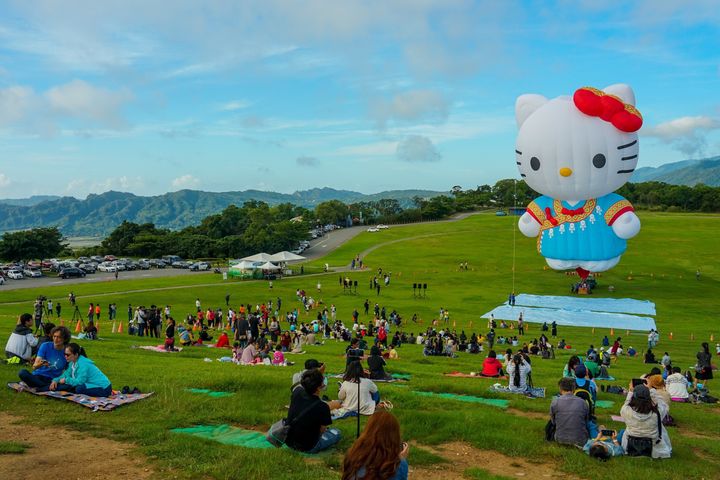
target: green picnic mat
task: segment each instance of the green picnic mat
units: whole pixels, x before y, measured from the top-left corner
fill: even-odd
[[[260,432],[241,429],[224,424],[215,426],[209,425],[201,425],[193,427],[172,429],[171,432],[186,434],[219,442],[223,444],[258,449],[269,449],[276,448],[265,439],[265,434]]]
[[[492,399],[466,395],[461,395],[449,393],[440,393],[420,391],[413,391],[414,394],[429,397],[433,397],[454,400],[472,403],[480,403],[503,408],[507,408],[509,405],[509,401],[504,399]]]
[[[394,373],[390,375],[393,379],[402,380],[408,380],[408,382],[411,378],[411,374],[404,374],[398,373]]]
[[[190,388],[185,390],[192,393],[203,394],[215,398],[231,396],[235,394],[232,392],[213,391],[209,389]]]
[[[611,408],[613,407],[615,402],[614,401],[606,400],[597,400],[595,405],[599,408]]]

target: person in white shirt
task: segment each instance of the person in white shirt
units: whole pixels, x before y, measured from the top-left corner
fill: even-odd
[[[516,353],[507,367],[507,373],[510,380],[509,385],[509,389],[510,391],[519,393],[528,391],[528,381],[527,383],[528,376],[532,370],[530,365],[520,353]]]
[[[672,371],[673,373],[666,378],[665,381],[666,390],[670,396],[672,401],[686,402],[689,396],[688,389],[689,383],[686,377],[682,375],[680,367],[673,367]]]
[[[379,400],[379,395],[377,385],[371,380],[363,377],[363,369],[362,364],[358,361],[352,361],[348,366],[339,390],[338,397],[342,402],[341,409],[347,411],[337,413],[358,412],[358,401],[360,402],[359,411],[361,415],[372,415]]]

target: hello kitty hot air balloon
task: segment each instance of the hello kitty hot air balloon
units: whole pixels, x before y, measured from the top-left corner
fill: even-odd
[[[634,93],[628,85],[616,84],[602,90],[586,87],[577,90],[572,97],[563,96],[551,100],[536,94],[521,95],[516,102],[516,118],[519,130],[516,145],[516,162],[522,177],[529,186],[542,195],[530,203],[519,221],[519,228],[524,235],[537,238],[537,247],[551,268],[558,270],[576,269],[583,279],[591,272],[603,272],[615,266],[626,249],[626,240],[635,236],[640,231],[640,222],[630,202],[614,192],[629,180],[637,165],[639,149],[637,132],[642,125],[642,117],[635,107]]]

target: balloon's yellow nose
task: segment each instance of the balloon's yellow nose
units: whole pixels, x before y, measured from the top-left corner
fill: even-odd
[[[572,169],[565,167],[564,167],[559,170],[560,175],[564,177],[568,177],[572,175],[573,172]]]

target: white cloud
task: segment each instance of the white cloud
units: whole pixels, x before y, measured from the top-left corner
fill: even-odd
[[[360,156],[364,157],[371,156],[388,156],[394,154],[397,150],[398,142],[394,141],[383,141],[381,142],[377,142],[366,144],[341,147],[335,151],[336,154],[342,156]]]
[[[4,188],[10,186],[12,182],[9,177],[2,173],[0,173],[0,187]]]
[[[306,156],[301,156],[296,159],[296,162],[298,166],[305,167],[313,167],[318,165],[318,159],[314,157]]]
[[[219,110],[226,111],[235,111],[239,110],[244,109],[251,105],[250,101],[242,100],[234,100],[226,103],[221,106]]]
[[[416,135],[405,137],[397,146],[396,154],[399,159],[403,161],[415,163],[422,162],[434,162],[439,161],[442,157],[433,144],[427,137]]]
[[[720,130],[720,120],[711,117],[703,116],[697,116],[691,117],[682,117],[650,127],[643,128],[641,132],[643,136],[655,138],[671,146],[682,153],[690,156],[703,154],[707,145],[707,134],[715,130]]]
[[[200,180],[193,176],[189,174],[184,175],[176,178],[172,180],[172,187],[178,189],[190,189],[198,187],[200,184]]]
[[[392,120],[406,122],[421,120],[437,123],[443,122],[447,119],[450,103],[441,93],[431,90],[413,90],[401,93],[388,100],[376,100],[371,107],[371,113],[381,128],[384,128],[387,122]]]
[[[73,80],[72,82],[52,88],[45,93],[51,108],[67,116],[88,120],[112,127],[124,126],[125,122],[121,114],[122,107],[134,97],[128,90],[112,91],[96,87],[82,80]]]

